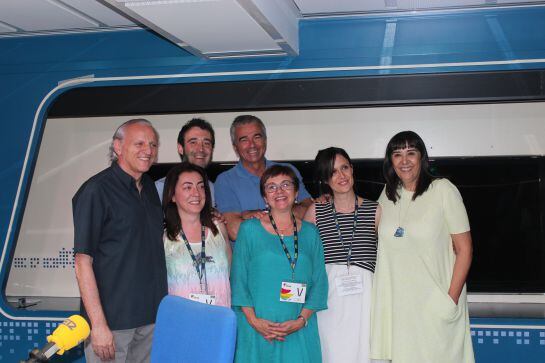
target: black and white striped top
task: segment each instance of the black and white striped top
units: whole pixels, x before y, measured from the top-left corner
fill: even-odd
[[[354,220],[354,213],[341,213],[337,212],[342,237],[345,244],[346,250],[342,246],[335,223],[334,213],[331,204],[327,203],[316,203],[315,208],[316,224],[318,228],[323,245],[326,264],[346,264],[347,253],[352,235]],[[353,242],[351,264],[368,270],[374,272],[376,260],[377,248],[377,239],[375,231],[375,216],[378,203],[370,200],[364,199],[358,208],[358,220]]]

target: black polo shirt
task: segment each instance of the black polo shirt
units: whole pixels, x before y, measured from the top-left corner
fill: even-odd
[[[142,175],[142,192],[138,192],[135,180],[114,162],[111,166],[92,177],[82,185],[73,198],[74,240],[74,253],[87,254],[93,258],[93,268],[97,283],[102,306],[110,329],[115,330],[129,329],[154,323],[159,303],[168,292],[165,258],[162,238],[163,232],[163,216],[159,198],[153,182],[147,175]],[[87,317],[82,303],[82,313]]]

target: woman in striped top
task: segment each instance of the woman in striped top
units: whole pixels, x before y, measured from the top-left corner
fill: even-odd
[[[319,312],[317,316],[321,342],[323,362],[369,362],[370,298],[377,247],[376,228],[380,214],[380,208],[378,203],[357,196],[354,189],[353,165],[346,151],[340,148],[332,147],[319,151],[315,160],[315,177],[320,187],[320,193],[331,197],[329,202],[317,202],[308,209],[305,219],[313,223],[318,227],[324,250],[326,269],[329,283],[328,310]]]

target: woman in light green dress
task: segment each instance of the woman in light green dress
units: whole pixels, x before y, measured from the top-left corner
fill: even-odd
[[[234,250],[231,276],[232,306],[237,316],[237,338],[235,362],[248,363],[288,362],[309,363],[321,362],[320,342],[315,312],[326,308],[328,290],[322,244],[316,227],[310,223],[296,219],[293,215],[292,210],[298,188],[298,180],[291,168],[280,165],[275,165],[266,170],[261,179],[260,190],[270,209],[269,215],[261,219],[250,219],[241,224]],[[302,287],[306,288],[306,293],[302,293]]]
[[[423,141],[415,132],[405,131],[394,136],[387,147],[384,165],[384,173],[387,184],[379,200],[382,210],[379,227],[378,253],[372,300],[371,355],[373,359],[390,360],[394,363],[428,362],[433,363],[473,363],[474,358],[470,332],[465,283],[472,256],[472,243],[467,215],[461,196],[456,187],[447,180],[432,177],[428,169],[428,155]]]

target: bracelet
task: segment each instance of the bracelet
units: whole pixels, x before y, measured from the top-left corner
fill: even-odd
[[[307,327],[308,325],[308,321],[303,315],[299,315],[297,318],[297,319],[301,319],[299,318],[303,319],[304,323],[304,327]]]

